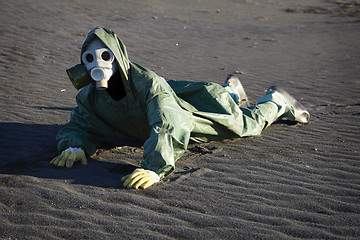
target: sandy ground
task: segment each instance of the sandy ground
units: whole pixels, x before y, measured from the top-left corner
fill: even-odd
[[[305,238],[328,239],[360,239],[360,76],[360,1],[292,0],[165,0],[121,0],[90,1],[80,0],[12,0],[0,2],[1,21],[0,40],[0,110],[0,239],[292,239]],[[259,137],[191,145],[183,158],[177,162],[176,172],[168,179],[146,190],[129,190],[122,187],[120,178],[140,164],[143,151],[140,144],[127,142],[116,145],[106,144],[94,155],[87,166],[76,165],[71,170],[51,167],[48,162],[56,155],[55,136],[61,125],[69,120],[77,92],[67,77],[65,69],[79,62],[81,45],[86,33],[96,26],[103,26],[114,30],[125,43],[131,60],[149,68],[168,79],[222,82],[228,73],[238,74],[252,102],[263,93],[264,89],[273,84],[281,85],[302,102],[312,115],[310,125],[294,125],[281,120],[269,128]]]

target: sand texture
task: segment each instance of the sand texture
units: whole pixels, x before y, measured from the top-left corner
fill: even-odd
[[[0,4],[1,15],[0,51],[0,239],[302,239],[360,239],[360,1],[294,0],[120,0],[89,1],[81,0],[2,0]],[[261,136],[255,137],[191,145],[183,158],[178,161],[175,173],[165,180],[146,190],[131,190],[123,188],[120,179],[141,164],[143,148],[136,142],[107,143],[90,159],[88,165],[76,164],[72,169],[54,168],[48,162],[57,155],[55,136],[61,125],[69,120],[77,92],[67,77],[65,69],[80,61],[80,48],[86,33],[96,26],[104,26],[116,32],[125,43],[131,60],[151,69],[167,79],[223,82],[227,74],[234,72],[241,80],[252,103],[263,94],[265,89],[274,84],[280,85],[302,102],[311,114],[311,124],[303,125],[280,121],[266,129]]]

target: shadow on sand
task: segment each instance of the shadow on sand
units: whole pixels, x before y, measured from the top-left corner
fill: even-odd
[[[81,184],[102,187],[115,188],[119,188],[121,183],[121,177],[132,172],[137,166],[119,161],[119,163],[99,161],[94,159],[89,159],[88,165],[84,166],[80,164],[76,164],[71,168],[61,168],[50,165],[49,161],[58,154],[56,147],[57,143],[55,139],[57,133],[62,126],[59,125],[27,124],[6,122],[0,124],[0,131],[2,136],[0,140],[0,174],[25,175],[41,178],[70,180],[75,184]],[[105,143],[104,148],[111,148],[110,143]],[[130,144],[138,146],[137,143],[129,142]],[[122,143],[116,142],[117,146]]]

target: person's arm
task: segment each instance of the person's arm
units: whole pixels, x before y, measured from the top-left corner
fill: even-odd
[[[175,161],[180,158],[185,151],[189,141],[192,125],[191,118],[189,117],[189,113],[180,108],[176,102],[171,92],[160,92],[149,101],[147,107],[147,114],[151,130],[149,139],[144,144],[144,155],[143,153],[144,160],[142,163],[142,167],[156,172],[161,178],[165,177],[174,171],[175,167]]]
[[[91,102],[91,97],[88,93],[91,89],[83,89],[78,95],[76,99],[78,106],[72,110],[70,121],[62,126],[57,135],[58,147],[58,152],[59,156],[55,157],[50,163],[59,166],[71,167],[75,161],[80,161],[84,164],[87,164],[86,156],[90,156],[94,153],[102,138],[101,131],[108,131],[107,128],[108,128],[94,111]]]
[[[140,174],[138,168],[131,174],[123,178],[125,187],[134,188],[145,188],[158,181],[153,174],[154,172],[159,178],[164,178],[174,171],[175,167],[175,161],[180,158],[185,151],[187,147],[193,125],[191,114],[180,107],[177,102],[176,96],[170,87],[163,78],[156,78],[153,82],[146,98],[146,110],[149,124],[151,128],[150,136],[144,144],[144,150],[142,166],[143,170],[148,172]],[[143,179],[150,179],[148,181]]]

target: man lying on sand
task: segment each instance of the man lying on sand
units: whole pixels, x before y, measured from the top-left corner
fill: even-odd
[[[176,81],[167,81],[150,70],[130,61],[124,44],[113,31],[103,28],[95,28],[87,34],[81,50],[81,63],[69,69],[68,73],[76,88],[82,88],[76,98],[78,105],[72,112],[70,121],[63,126],[57,135],[59,155],[50,162],[57,166],[71,167],[75,162],[79,161],[83,164],[87,164],[87,157],[91,156],[96,150],[103,138],[108,136],[127,137],[144,141],[144,148],[142,168],[138,168],[132,173],[122,178],[125,187],[132,188],[147,188],[174,171],[176,162],[186,150],[190,140],[194,142],[206,142],[216,140],[260,135],[263,129],[269,126],[280,117],[303,123],[308,123],[310,116],[304,107],[285,91],[271,86],[263,96],[259,98],[254,106],[249,106],[246,94],[238,78],[229,74],[223,85],[206,82]]]

